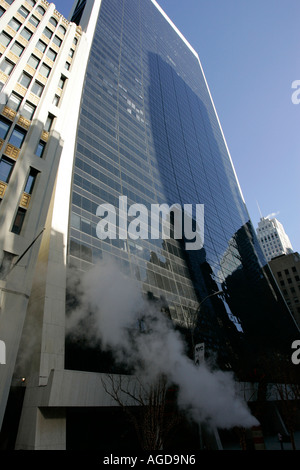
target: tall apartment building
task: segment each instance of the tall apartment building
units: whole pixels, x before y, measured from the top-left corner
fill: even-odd
[[[283,225],[275,218],[261,217],[256,230],[257,236],[262,250],[265,257],[268,262],[274,257],[284,254],[292,253],[293,249],[290,241],[288,236],[285,231]]]
[[[102,351],[68,336],[65,316],[70,314],[79,294],[71,285],[75,272],[80,278],[107,255],[116,260],[138,283],[143,294],[162,304],[173,324],[185,332],[188,328],[187,316],[198,314],[197,341],[205,343],[205,352],[215,354],[222,369],[249,371],[256,355],[268,348],[288,349],[298,330],[289,311],[266,275],[263,256],[248,213],[198,55],[154,0],[91,0],[75,2],[68,22],[55,10],[55,6],[42,0],[1,2],[0,34],[1,54],[0,64],[3,102],[0,112],[1,134],[0,185],[1,190],[0,223],[1,296],[0,338],[6,345],[6,366],[0,366],[0,420],[3,438],[18,449],[63,449],[83,446],[82,428],[86,430],[87,442],[110,447],[111,441],[99,441],[91,424],[97,415],[97,426],[106,425],[105,438],[115,411],[101,386],[101,374],[114,371],[114,360]],[[102,203],[118,207],[121,196],[127,198],[128,207],[138,203],[149,209],[152,204],[204,205],[204,245],[196,250],[187,250],[183,240],[174,238],[128,237],[101,240],[97,234],[99,219],[97,209]],[[116,425],[111,431],[115,442],[118,438]]]

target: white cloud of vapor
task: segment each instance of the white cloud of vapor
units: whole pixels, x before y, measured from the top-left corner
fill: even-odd
[[[137,373],[142,374],[150,381],[163,374],[173,383],[179,387],[178,402],[179,406],[184,409],[198,422],[205,421],[221,428],[230,428],[234,426],[250,427],[258,424],[257,420],[252,416],[246,404],[237,396],[232,375],[221,371],[211,370],[207,364],[197,366],[184,353],[185,346],[180,336],[171,326],[166,316],[162,314],[158,308],[146,301],[142,295],[140,285],[130,277],[124,275],[116,264],[110,259],[101,262],[85,274],[76,286],[76,292],[80,299],[80,305],[72,311],[68,321],[68,330],[74,335],[78,334],[85,337],[90,341],[101,341],[102,348],[113,349],[116,359],[121,362],[125,361],[134,367]],[[141,334],[137,323],[143,315],[144,333]],[[86,320],[92,310],[94,314],[88,323]],[[78,326],[85,319],[84,330]]]

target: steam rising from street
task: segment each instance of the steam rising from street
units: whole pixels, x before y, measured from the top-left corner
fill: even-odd
[[[144,299],[138,282],[122,273],[119,267],[110,258],[96,265],[82,277],[79,284],[74,282],[74,288],[80,303],[71,313],[68,319],[68,332],[74,336],[83,337],[91,343],[100,344],[104,350],[112,350],[117,361],[128,364],[139,374],[151,381],[163,373],[173,383],[179,387],[178,404],[185,411],[197,422],[206,422],[221,428],[230,428],[234,426],[250,427],[258,424],[257,420],[252,416],[245,403],[237,395],[232,374],[211,370],[207,364],[195,365],[193,361],[186,356],[183,340],[171,326],[169,319],[154,305]]]

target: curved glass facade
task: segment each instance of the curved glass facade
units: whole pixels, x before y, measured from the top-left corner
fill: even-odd
[[[68,248],[70,266],[85,270],[100,259],[105,251],[116,258],[140,280],[144,291],[155,298],[163,298],[171,317],[179,328],[186,328],[189,314],[198,310],[197,341],[204,341],[206,350],[216,352],[221,366],[237,368],[242,358],[250,357],[253,352],[269,346],[289,346],[294,333],[294,324],[277,290],[261,267],[265,263],[249,218],[197,56],[175,30],[150,0],[102,0],[99,16],[88,63],[79,119],[71,201],[70,226]],[[150,204],[204,204],[204,246],[198,251],[186,251],[180,240],[120,239],[100,241],[95,230],[100,219],[96,215],[97,207],[105,202],[119,207],[119,196],[127,196],[129,205],[136,203],[145,205],[150,210]],[[78,368],[67,353],[67,366]],[[220,290],[224,293],[208,298],[211,294]]]

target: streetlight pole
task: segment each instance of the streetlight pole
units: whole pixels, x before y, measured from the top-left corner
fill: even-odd
[[[202,300],[198,306],[198,307],[196,311],[195,318],[197,318],[199,313],[200,313],[201,307],[202,304],[209,298],[219,294],[224,293],[223,290],[218,290],[220,291],[216,291],[208,295]],[[193,322],[192,333],[192,346],[194,350],[194,357],[195,355],[195,350],[194,339],[195,321]],[[195,357],[194,358],[195,360]]]
[[[200,312],[201,308],[201,306],[205,300],[206,301],[209,298],[222,293],[224,292],[221,290],[219,290],[208,295],[201,301],[197,309],[196,313],[197,317]],[[200,448],[202,451],[203,447],[203,433],[201,423],[200,421],[198,424],[199,438],[200,444]],[[196,358],[195,356],[197,344],[195,347],[194,342],[194,333],[195,325],[194,323],[192,335],[192,340],[194,351],[194,361],[196,365]],[[204,344],[202,348],[204,355]]]

